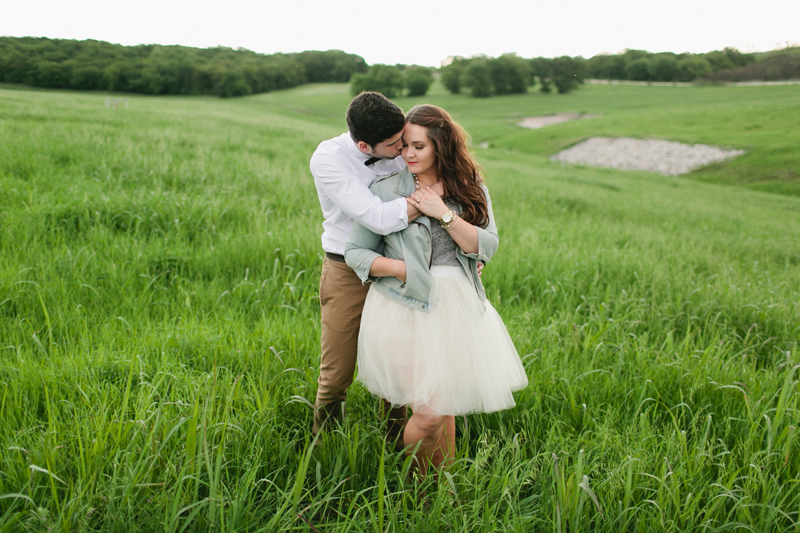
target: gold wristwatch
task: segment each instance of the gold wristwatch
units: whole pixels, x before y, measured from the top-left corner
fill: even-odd
[[[447,210],[442,216],[440,223],[443,228],[448,229],[457,221],[458,215],[452,210]]]

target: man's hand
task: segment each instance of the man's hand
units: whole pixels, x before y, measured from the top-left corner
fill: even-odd
[[[482,275],[482,271],[484,267],[484,263],[479,261],[478,263],[477,261],[477,269],[479,277],[483,276]]]
[[[417,219],[418,217],[422,215],[421,211],[416,207],[416,202],[413,202],[410,198],[406,198],[407,203],[407,207],[408,221],[410,223]]]

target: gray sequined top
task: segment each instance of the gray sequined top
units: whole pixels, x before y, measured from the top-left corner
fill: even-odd
[[[456,254],[457,245],[448,233],[446,229],[442,228],[439,221],[431,219],[432,254],[431,265],[439,265],[460,266],[461,264],[458,260]],[[444,200],[445,205],[456,213],[460,215],[461,211],[460,207],[449,198]]]

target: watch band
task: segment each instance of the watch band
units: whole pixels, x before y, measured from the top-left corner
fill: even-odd
[[[459,217],[453,210],[449,210],[442,215],[442,220],[440,220],[440,224],[444,229],[448,229],[454,225]],[[449,221],[445,223],[444,219],[449,215]]]

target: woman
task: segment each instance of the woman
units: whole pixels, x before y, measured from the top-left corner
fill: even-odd
[[[402,231],[383,237],[355,224],[345,251],[345,260],[364,282],[372,282],[364,307],[358,345],[358,379],[373,393],[397,405],[409,405],[414,411],[404,430],[404,444],[408,450],[417,449],[417,467],[424,476],[430,463],[438,467],[455,457],[455,415],[506,409],[515,405],[511,392],[527,387],[528,380],[514,346],[499,315],[487,300],[478,274],[477,261],[488,262],[497,248],[498,238],[488,192],[468,148],[465,131],[442,109],[431,105],[419,105],[408,112],[403,136],[406,146],[402,155],[408,166],[402,172],[377,179],[370,188],[383,202],[404,196],[424,214]]]

